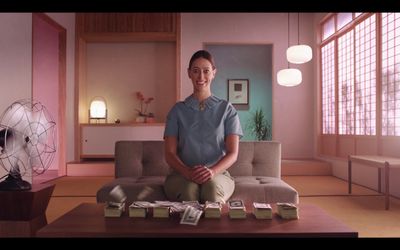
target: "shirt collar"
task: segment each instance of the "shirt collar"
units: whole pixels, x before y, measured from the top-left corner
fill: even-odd
[[[188,96],[184,101],[185,105],[195,110],[200,110],[199,106],[200,102],[192,95]],[[205,109],[211,109],[218,103],[222,101],[223,100],[213,95],[212,95],[204,100]]]

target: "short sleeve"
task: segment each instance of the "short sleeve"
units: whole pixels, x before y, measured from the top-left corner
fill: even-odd
[[[167,118],[164,133],[164,138],[167,136],[178,136],[178,119],[177,106],[175,105],[169,112],[167,116]]]
[[[243,133],[238,114],[236,110],[231,103],[228,103],[226,112],[225,127],[225,136],[232,134],[233,134],[239,135],[239,139],[243,137]]]

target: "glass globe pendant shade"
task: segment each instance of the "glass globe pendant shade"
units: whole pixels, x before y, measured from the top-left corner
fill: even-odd
[[[310,46],[306,45],[296,45],[288,48],[286,52],[287,59],[290,63],[299,64],[305,63],[311,60],[312,58],[312,50]]]
[[[278,71],[277,76],[277,80],[280,85],[289,87],[294,86],[295,86],[301,83],[302,79],[302,74],[300,70],[296,69],[288,68],[290,69],[285,69]]]

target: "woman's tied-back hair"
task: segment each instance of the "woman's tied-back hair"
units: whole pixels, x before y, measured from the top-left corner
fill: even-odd
[[[195,60],[199,58],[203,58],[207,60],[211,63],[213,71],[216,67],[215,68],[215,63],[213,57],[208,51],[204,50],[198,50],[200,51],[195,52],[192,56],[189,63],[189,69],[191,69],[192,65]]]

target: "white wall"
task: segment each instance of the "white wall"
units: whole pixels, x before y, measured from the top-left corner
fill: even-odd
[[[32,13],[1,13],[0,16],[0,112],[3,113],[10,104],[17,100],[31,97],[31,85],[32,75],[31,71],[32,61]],[[0,165],[0,178],[7,173]],[[23,178],[31,182],[31,178]]]
[[[140,109],[140,103],[136,96],[136,92],[141,91],[146,98],[151,97],[156,98],[148,106],[146,112],[155,114],[155,119],[159,122],[165,122],[167,113],[175,102],[175,98],[176,90],[167,86],[172,86],[176,83],[175,79],[176,65],[170,62],[175,62],[175,43],[146,42],[146,43],[135,42],[133,43],[87,43],[86,50],[86,89],[87,103],[84,104],[90,107],[90,101],[97,96],[101,96],[105,98],[107,105],[107,114],[109,123],[113,123],[117,118],[123,123],[133,123],[138,114],[136,109]],[[146,104],[142,105],[144,113]],[[87,117],[84,122],[87,123]]]
[[[31,72],[32,60],[32,13],[19,13],[15,14],[11,13],[2,13],[0,16],[0,96],[0,110],[1,114],[12,102],[22,98],[31,98],[31,80],[32,76]]]
[[[314,135],[315,126],[314,117],[314,79],[313,72],[315,58],[309,63],[298,66],[292,65],[303,72],[303,81],[300,86],[288,88],[278,85],[276,81],[276,74],[280,69],[287,68],[286,54],[288,34],[287,25],[288,18],[287,13],[181,13],[182,26],[181,39],[181,95],[182,99],[192,93],[192,87],[186,73],[191,55],[196,51],[203,48],[203,42],[262,44],[273,44],[273,85],[272,89],[273,107],[273,139],[282,142],[282,158],[312,158],[314,154],[314,144],[311,139]],[[300,20],[300,42],[313,46],[313,13],[303,13]],[[291,45],[297,44],[297,15],[292,13],[290,20],[291,29],[290,40]]]

